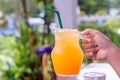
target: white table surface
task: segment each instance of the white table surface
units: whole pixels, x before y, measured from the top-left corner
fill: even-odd
[[[120,80],[120,79],[117,75],[113,69],[109,64],[105,63],[92,63],[88,65],[82,68],[81,67],[80,74],[78,76],[66,77],[58,77],[57,80],[84,80],[84,76],[83,78],[84,73],[89,72],[101,72],[106,74],[106,80]]]

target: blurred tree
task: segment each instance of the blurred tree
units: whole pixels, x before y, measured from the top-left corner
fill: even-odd
[[[110,4],[109,0],[78,0],[78,5],[80,6],[81,10],[85,11],[87,14],[92,14],[98,11],[98,10],[102,10],[100,9],[108,11],[109,9],[109,2]]]
[[[3,11],[4,15],[14,13],[15,9],[18,9],[19,13],[21,10],[21,5],[19,4],[20,2],[20,0],[0,0],[0,10]]]
[[[113,8],[120,8],[120,0],[110,0],[110,7]]]
[[[99,10],[94,14],[101,15],[106,15],[107,13],[107,11],[102,9],[100,10]]]
[[[49,25],[51,22],[53,18],[53,16],[54,14],[49,11],[44,10],[44,6],[48,6],[53,8],[53,0],[35,0],[37,5],[39,5],[36,7],[38,7],[40,11],[39,10],[39,14],[40,12],[44,12],[45,14],[45,16],[43,17],[45,21],[44,27],[44,31],[43,29],[44,33],[42,33],[42,45],[46,44],[45,43],[45,39],[49,34],[50,36],[50,32]],[[49,15],[49,16],[48,17],[48,15]],[[46,33],[46,31],[47,31],[47,32]],[[50,41],[49,40],[49,42],[50,42]]]
[[[13,8],[12,3],[10,0],[0,0],[0,10],[1,10],[5,13],[9,13],[13,12]]]
[[[120,21],[119,17],[115,16],[105,22],[105,25],[109,28],[116,31],[117,30],[120,28]]]
[[[27,0],[21,0],[23,12],[23,18],[24,18],[26,23],[29,28],[30,26],[28,22],[28,17],[27,4]]]

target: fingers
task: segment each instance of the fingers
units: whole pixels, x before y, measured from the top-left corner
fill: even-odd
[[[95,58],[97,56],[95,56],[97,53],[99,49],[97,48],[99,47],[92,47],[92,46],[85,48],[84,46],[84,52],[86,53],[86,57],[89,59]],[[88,45],[88,44],[87,43],[87,45]]]
[[[94,47],[97,47],[97,45],[95,41],[91,38],[83,38],[82,41],[82,46],[85,50],[86,49]]]
[[[83,38],[82,41],[83,44],[86,44],[91,42],[91,39],[89,38]]]
[[[82,44],[82,47],[85,49],[94,48],[92,47],[97,47],[97,45],[95,43],[91,42],[92,43],[88,43],[84,44],[86,43]]]
[[[85,54],[86,52],[86,57],[90,59],[95,58],[93,59],[101,60],[105,60],[108,52],[110,52],[107,50],[111,49],[109,48],[112,44],[112,43],[109,38],[102,33],[96,30],[90,29],[86,29],[86,30],[82,32],[82,34],[84,37],[82,41],[82,46],[84,50]],[[104,51],[105,49],[106,51]]]
[[[98,52],[98,47],[94,47],[92,48],[84,49],[84,52],[87,53],[93,52],[94,53]]]
[[[100,48],[107,48],[108,46],[111,42],[109,38],[99,31],[97,30],[90,29],[86,29],[86,30],[82,32],[83,37],[84,36],[88,36],[88,35],[92,37],[92,38],[95,42],[95,44],[96,42],[99,47]],[[106,44],[107,44],[107,45],[106,46]]]
[[[80,33],[83,35],[90,35],[94,34],[95,31],[96,33],[96,30],[92,29],[87,29],[84,31]]]
[[[86,56],[88,59],[92,59],[93,57],[93,53],[91,52],[87,53],[86,52]]]
[[[89,36],[90,37],[84,38],[82,40],[82,46],[84,50],[85,54],[86,52],[86,57],[89,59],[95,58],[95,56],[98,51],[98,47],[94,40]]]

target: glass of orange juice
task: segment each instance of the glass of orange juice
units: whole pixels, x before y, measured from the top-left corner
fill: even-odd
[[[79,35],[80,37],[79,31],[70,29],[59,29],[61,30],[55,31],[55,45],[52,51],[51,56],[53,64],[55,71],[56,74],[59,75],[71,76],[72,75],[78,75],[79,72],[81,67],[83,58],[83,54],[82,50],[79,45]]]

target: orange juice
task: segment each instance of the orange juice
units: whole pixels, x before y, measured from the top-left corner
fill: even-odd
[[[55,45],[51,54],[53,64],[56,74],[61,75],[77,75],[79,73],[83,58],[83,53],[79,45],[79,32],[74,30],[65,30],[65,29],[62,31],[55,32]]]

